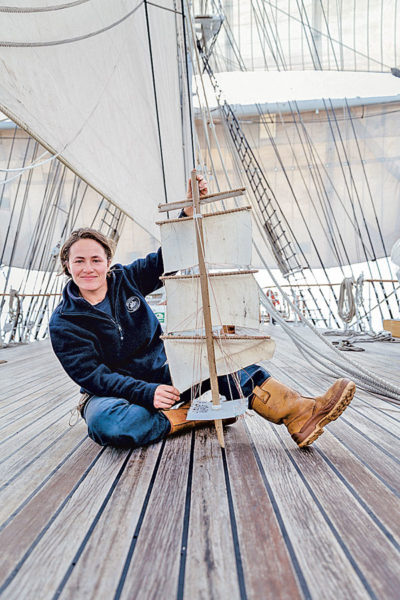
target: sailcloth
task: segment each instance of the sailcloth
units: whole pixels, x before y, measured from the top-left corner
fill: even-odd
[[[190,144],[186,136],[189,131],[187,87],[182,25],[182,19],[176,12],[173,0],[164,0],[156,5],[138,0],[97,0],[93,2],[77,2],[60,4],[54,11],[55,2],[41,3],[40,8],[24,11],[23,2],[18,9],[0,9],[0,109],[54,153],[90,185],[123,210],[155,238],[159,232],[155,224],[158,203],[185,197],[186,162]]]
[[[199,382],[209,378],[209,370],[205,338],[190,339],[177,336],[163,339],[174,386],[181,392]],[[262,336],[252,338],[230,337],[224,337],[216,338],[214,343],[217,373],[219,375],[227,375],[252,364],[272,358],[275,347],[275,342]]]
[[[234,324],[239,326],[259,328],[259,310],[258,287],[253,275],[249,273],[221,274],[209,277],[210,303],[212,324],[220,326]],[[167,332],[203,329],[204,325],[200,283],[199,275],[170,278],[164,280],[168,302],[167,325]]]
[[[250,209],[245,208],[233,210],[224,214],[222,222],[220,213],[203,215],[204,246],[205,262],[211,265],[235,266],[239,265],[247,266],[251,265],[252,249],[251,226],[251,218]],[[165,272],[187,269],[198,264],[196,242],[195,219],[189,218],[187,219],[175,219],[161,223],[161,239]]]
[[[249,365],[272,357],[275,345],[271,339],[259,332],[259,305],[257,284],[251,272],[221,272],[217,274],[208,272],[207,279],[212,324],[214,328],[213,339],[217,375],[232,373]],[[173,383],[181,392],[210,376],[206,337],[202,331],[204,326],[200,275],[166,276],[165,281],[168,310],[167,327],[168,335],[163,337]],[[202,216],[204,243],[203,251],[206,263],[224,268],[233,264],[240,267],[249,266],[251,259],[251,210],[247,207]],[[172,271],[198,266],[199,262],[196,245],[196,229],[197,218],[187,218],[160,222],[165,271]],[[236,329],[234,334],[220,334],[222,325],[233,325]]]

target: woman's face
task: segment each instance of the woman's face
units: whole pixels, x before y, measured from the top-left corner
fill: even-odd
[[[107,258],[105,250],[101,244],[94,240],[90,239],[80,239],[71,246],[69,254],[68,264],[68,268],[73,280],[80,290],[83,296],[86,294],[96,296],[107,292],[107,282],[106,278],[110,262]]]

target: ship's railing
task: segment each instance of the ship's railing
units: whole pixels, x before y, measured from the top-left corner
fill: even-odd
[[[382,330],[384,318],[390,319],[390,315],[382,314],[382,309],[386,307],[387,301],[391,302],[392,314],[394,318],[400,319],[400,308],[395,293],[399,288],[399,281],[392,279],[374,279],[362,279],[361,284],[354,281],[353,299],[355,307],[354,316],[348,323],[344,323],[344,328],[353,327],[359,330],[369,329],[377,331]],[[328,327],[338,328],[332,322],[331,314],[335,314],[340,322],[339,305],[335,295],[328,290],[342,288],[344,281],[336,283],[313,283],[283,284],[279,287],[286,292],[289,299],[298,308],[304,319],[312,317],[317,325],[319,321],[321,326],[325,326],[328,320]],[[266,286],[261,288],[273,305],[277,313],[289,322],[299,323],[300,319],[290,306],[280,291],[274,286]],[[313,306],[313,297],[312,288],[330,288],[326,291],[329,308],[321,317],[321,306]],[[267,312],[265,308],[261,306],[260,313],[260,322],[273,322],[274,315]],[[383,289],[377,303],[373,286],[376,283],[382,284]],[[347,305],[349,299],[345,299]]]

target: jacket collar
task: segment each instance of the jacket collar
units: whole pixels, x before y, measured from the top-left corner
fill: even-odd
[[[61,310],[62,314],[68,314],[79,313],[83,311],[95,311],[94,307],[89,303],[80,295],[78,286],[70,279],[64,287],[62,294],[63,302],[62,300]],[[115,306],[115,297],[120,284],[120,278],[117,279],[115,270],[112,267],[110,275],[107,280],[108,286],[107,292],[109,295],[112,305]]]

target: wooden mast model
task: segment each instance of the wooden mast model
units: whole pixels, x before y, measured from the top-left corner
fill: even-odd
[[[163,336],[169,365],[174,386],[182,392],[206,379],[210,379],[212,402],[211,417],[205,417],[214,420],[219,444],[224,447],[222,420],[217,417],[221,406],[217,375],[226,375],[255,362],[271,358],[275,345],[270,337],[259,333],[259,311],[258,288],[253,275],[255,271],[248,268],[251,261],[251,225],[250,206],[202,215],[201,207],[206,204],[241,195],[246,191],[242,188],[200,197],[196,173],[194,169],[191,174],[192,200],[159,205],[160,212],[184,208],[193,204],[193,217],[187,217],[160,222],[165,272],[198,268],[198,274],[163,276],[167,299],[167,334]],[[237,405],[233,401],[224,403],[224,410],[228,404],[233,416],[239,414]],[[244,264],[247,268],[228,272],[225,268]],[[217,273],[209,271],[222,266],[224,270]],[[242,402],[240,412],[244,412],[246,404]],[[239,327],[245,328],[242,333],[235,333]],[[239,389],[237,395],[242,396]]]

